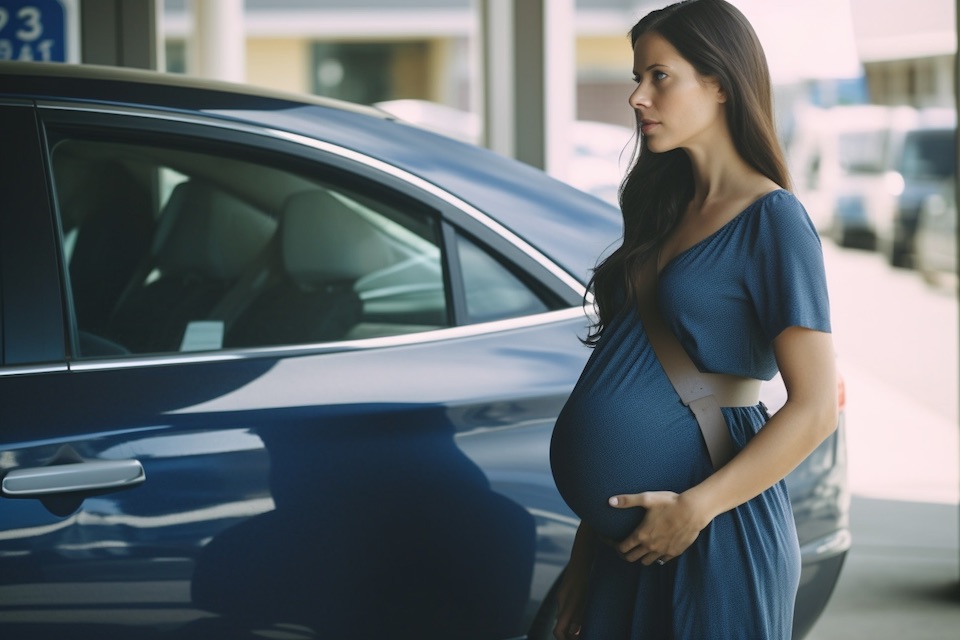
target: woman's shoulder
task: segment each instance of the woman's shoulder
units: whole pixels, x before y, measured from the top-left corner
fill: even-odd
[[[815,226],[803,205],[796,195],[785,189],[777,189],[763,196],[757,203],[742,231],[746,238],[751,238],[756,241],[745,240],[757,256],[764,255],[769,252],[790,252],[797,251],[803,253],[813,250],[819,251],[822,244]]]
[[[795,208],[798,206],[802,207],[798,198],[791,191],[776,185],[772,185],[772,187],[763,191],[752,199],[755,207],[763,210],[790,209]]]
[[[757,215],[753,216],[758,225],[767,226],[796,228],[797,226],[808,227],[815,232],[814,226],[804,206],[794,193],[786,189],[776,188],[758,198],[753,208]]]

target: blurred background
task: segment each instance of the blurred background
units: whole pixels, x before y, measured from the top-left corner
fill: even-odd
[[[506,72],[485,46],[499,50],[517,44],[497,32],[495,0],[163,0],[159,28],[162,38],[162,69],[378,105],[400,116],[490,146],[489,117],[499,106],[488,103],[497,86],[488,77]],[[955,110],[955,5],[953,0],[740,0],[734,2],[754,24],[767,52],[776,90],[777,117],[784,144],[790,151],[796,185],[819,225],[842,238],[891,224],[891,202],[859,204],[843,173],[900,171],[900,134],[887,141],[885,131],[914,126],[919,115],[891,108]],[[553,0],[545,9],[560,14],[550,26],[543,70],[569,101],[554,101],[546,111],[569,117],[577,125],[561,128],[571,147],[560,154],[567,166],[545,164],[547,170],[611,201],[630,152],[620,155],[629,142],[633,116],[625,101],[630,89],[630,49],[624,34],[641,14],[669,2],[625,0]],[[876,104],[871,113],[846,106]],[[888,176],[887,188],[897,189],[896,179]],[[830,210],[839,198],[840,210]],[[949,172],[945,164],[934,169]]]
[[[631,155],[634,115],[625,102],[631,90],[631,55],[626,33],[639,16],[670,1],[655,0],[1,0],[9,19],[0,19],[0,58],[50,60],[144,67],[380,106],[401,118],[512,155],[612,202]],[[774,85],[777,123],[791,166],[796,189],[820,229],[841,245],[880,250],[894,266],[916,266],[933,280],[951,251],[927,235],[925,227],[948,224],[953,166],[951,135],[956,120],[956,0],[733,0],[755,27],[767,53]],[[913,242],[919,226],[924,226],[919,243]]]

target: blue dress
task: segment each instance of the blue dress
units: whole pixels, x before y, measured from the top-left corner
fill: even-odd
[[[609,546],[598,543],[581,640],[698,639],[787,640],[791,635],[794,602],[799,581],[800,558],[795,526],[785,485],[782,481],[749,502],[712,520],[689,549],[663,566],[624,562]],[[780,189],[761,197],[718,231],[672,259],[661,271],[659,282],[660,305],[666,321],[701,370],[768,380],[778,371],[771,342],[790,325],[830,332],[829,308],[821,242],[805,210],[793,194]],[[615,509],[606,503],[611,495],[657,490],[681,492],[699,483],[712,472],[709,456],[692,413],[681,402],[651,349],[636,310],[622,310],[605,328],[555,426],[551,446],[551,463],[557,487],[574,512],[603,536],[621,540],[643,517],[640,509]],[[769,417],[764,405],[722,409],[738,451],[765,423]]]

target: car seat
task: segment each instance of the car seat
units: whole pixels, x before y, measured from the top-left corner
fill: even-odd
[[[115,304],[149,249],[154,226],[154,222],[149,191],[135,179],[129,170],[116,161],[98,161],[59,153],[54,160],[60,214],[66,235],[72,231],[76,234],[68,266],[76,324],[82,335],[102,335]]]
[[[284,205],[278,232],[280,264],[256,296],[237,317],[227,331],[226,345],[240,347],[313,343],[341,339],[361,320],[363,305],[353,286],[359,278],[389,265],[389,254],[382,234],[370,223],[328,191],[312,190],[291,195]]]
[[[113,315],[108,337],[136,353],[179,351],[182,346],[185,332],[191,322],[205,320],[218,301],[243,272],[266,247],[276,228],[276,223],[272,218],[235,197],[202,181],[191,180],[177,185],[164,208],[153,243],[151,263],[140,272],[143,277],[127,295]],[[209,344],[209,348],[220,348],[221,344]]]

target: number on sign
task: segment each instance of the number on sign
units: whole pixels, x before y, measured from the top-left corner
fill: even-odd
[[[16,33],[17,37],[24,41],[31,41],[35,40],[41,36],[43,32],[41,20],[41,12],[37,7],[27,6],[20,9],[17,14],[17,17],[22,20],[25,28],[19,29]]]

